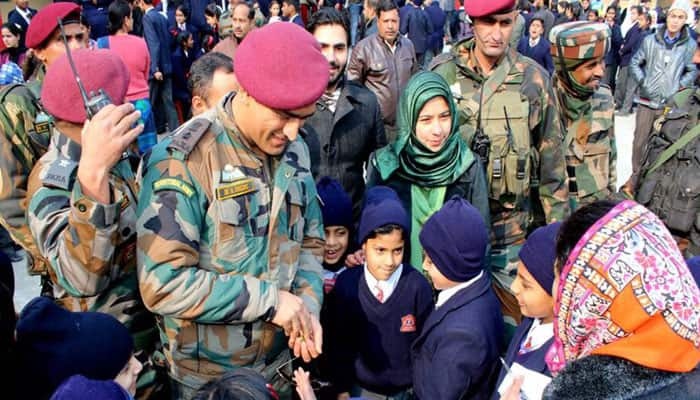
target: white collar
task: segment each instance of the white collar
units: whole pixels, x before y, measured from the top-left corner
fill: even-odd
[[[378,293],[379,289],[381,289],[383,294],[383,302],[387,301],[395,289],[402,273],[403,265],[401,264],[392,274],[387,280],[383,281],[377,280],[369,271],[365,262],[364,269],[364,274],[365,280],[372,294],[376,297]]]
[[[31,15],[31,11],[29,7],[25,10],[23,10],[17,6],[15,6],[15,10],[22,15],[23,18],[29,22],[29,18]]]
[[[542,323],[540,318],[535,318],[527,334],[523,339],[519,347],[519,354],[522,354],[539,349],[553,337],[553,322],[547,323]]]
[[[459,291],[470,286],[479,279],[483,276],[483,269],[477,276],[473,278],[468,281],[464,282],[450,288],[443,290],[439,293],[438,298],[436,304],[436,309],[444,304]]]

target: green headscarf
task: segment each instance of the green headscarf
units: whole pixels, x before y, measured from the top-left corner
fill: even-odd
[[[377,151],[376,159],[378,172],[385,181],[394,173],[398,176],[420,186],[427,187],[445,186],[452,183],[462,175],[474,160],[473,154],[458,132],[458,112],[449,85],[441,76],[433,72],[420,72],[410,79],[400,98],[397,117],[398,135],[396,141]],[[439,96],[445,98],[448,104],[452,117],[452,124],[451,131],[442,149],[437,152],[433,152],[419,142],[415,134],[415,127],[420,111],[428,101]]]
[[[445,200],[446,186],[456,181],[474,162],[474,155],[461,137],[458,130],[458,112],[449,85],[441,76],[433,72],[421,72],[411,77],[400,99],[397,118],[398,126],[398,136],[396,141],[377,151],[376,166],[381,178],[385,181],[394,174],[411,183],[411,254],[410,259],[413,266],[422,271],[422,250],[418,236],[423,225],[432,214],[440,209]],[[451,130],[443,147],[438,152],[433,152],[419,142],[415,134],[415,127],[420,112],[427,102],[438,96],[445,98],[452,116]]]

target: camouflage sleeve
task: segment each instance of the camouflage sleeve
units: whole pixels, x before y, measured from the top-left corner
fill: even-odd
[[[44,186],[40,187],[31,197],[27,213],[28,221],[34,240],[40,251],[49,261],[51,268],[55,273],[58,284],[74,297],[94,296],[109,286],[111,275],[111,268],[118,238],[119,219],[121,202],[117,201],[111,204],[102,204],[83,194],[80,183],[76,180],[72,190],[66,190]]]
[[[608,190],[612,193],[617,192],[617,151],[615,134],[614,129],[614,123],[609,130],[610,154],[609,167]]]
[[[364,85],[366,76],[366,64],[364,52],[365,47],[363,42],[362,44],[358,44],[352,52],[350,61],[349,61],[347,69],[347,79],[356,81]]]
[[[4,131],[0,133],[0,222],[12,235],[16,239],[25,242],[19,235],[31,241],[31,237],[26,223],[24,201],[26,196],[27,178],[28,172],[21,162],[14,156],[12,143],[5,134],[3,127],[0,124],[0,129]]]
[[[305,184],[309,191],[307,198],[304,217],[305,221],[304,228],[304,236],[299,259],[299,266],[292,285],[294,295],[301,297],[307,307],[316,317],[320,319],[320,312],[323,296],[323,270],[322,265],[324,246],[324,228],[322,222],[322,216],[313,179],[310,173],[306,178]]]
[[[25,97],[30,95],[28,88],[20,86],[10,90],[3,100],[0,111],[0,219],[11,234],[25,246],[25,243],[31,243],[31,235],[27,226],[25,215],[26,204],[25,200],[28,176],[38,156],[33,146],[28,132],[33,126],[37,111],[33,103]]]
[[[569,215],[568,190],[564,145],[565,131],[560,117],[560,113],[551,85],[545,83],[543,87],[541,105],[541,120],[536,128],[538,137],[541,138],[538,145],[539,159],[539,190],[540,198],[547,222],[562,221]]]
[[[214,257],[200,258],[200,244],[213,223],[206,214],[208,201],[200,185],[192,177],[182,161],[167,159],[145,167],[140,193],[137,228],[138,240],[138,267],[139,285],[143,301],[147,308],[156,314],[203,323],[225,323],[248,322],[271,317],[278,302],[277,285],[239,272],[218,272],[233,269]],[[155,190],[155,182],[167,182],[163,189]]]

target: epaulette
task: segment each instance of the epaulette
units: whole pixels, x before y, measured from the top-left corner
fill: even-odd
[[[433,71],[439,67],[441,65],[451,61],[455,58],[454,54],[451,52],[447,52],[449,53],[443,53],[433,58],[430,64],[428,70]]]
[[[48,169],[45,175],[42,179],[42,183],[47,186],[56,187],[65,190],[70,190],[72,185],[72,176],[78,166],[78,162],[62,157],[55,160],[49,164]]]
[[[168,145],[168,149],[172,149],[178,151],[186,158],[191,152],[199,141],[209,128],[211,124],[210,119],[199,117],[190,121],[179,129],[173,134],[171,143]]]

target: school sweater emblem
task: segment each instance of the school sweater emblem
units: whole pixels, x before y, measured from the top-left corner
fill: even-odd
[[[415,332],[416,330],[416,322],[415,317],[411,314],[409,314],[401,318],[401,325],[400,332]]]

